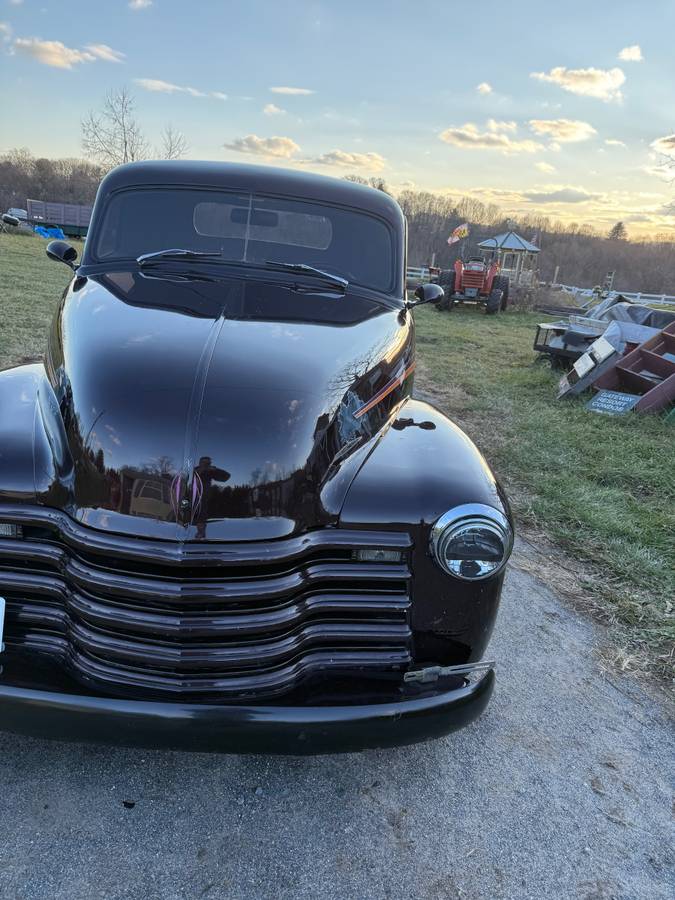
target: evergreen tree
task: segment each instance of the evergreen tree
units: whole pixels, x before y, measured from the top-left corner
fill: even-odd
[[[619,221],[612,227],[608,234],[608,240],[627,240],[628,236],[627,230],[623,222]]]

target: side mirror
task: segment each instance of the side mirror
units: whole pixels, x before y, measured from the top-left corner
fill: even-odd
[[[16,227],[20,225],[20,220],[16,217],[6,213],[2,215],[2,221],[4,224]]]
[[[438,303],[444,296],[444,290],[440,285],[433,283],[423,283],[418,286],[414,293],[416,300],[412,305],[414,306],[426,303]]]
[[[64,263],[74,270],[76,269],[75,262],[77,258],[77,250],[66,241],[58,240],[53,240],[46,246],[46,254],[52,260]]]

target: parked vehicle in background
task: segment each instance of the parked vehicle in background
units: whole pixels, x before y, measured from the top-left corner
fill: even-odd
[[[59,227],[65,235],[72,237],[86,237],[91,218],[92,210],[90,206],[27,199],[27,219],[33,225],[39,225],[47,227]]]
[[[0,218],[0,226],[1,230],[10,233],[18,231],[31,231],[32,229],[27,220],[27,214],[25,210],[17,208],[9,208]]]
[[[421,284],[411,301],[405,296],[405,221],[390,195],[352,182],[274,168],[191,162],[145,162],[114,169],[101,183],[81,264],[71,244],[53,240],[46,253],[73,268],[73,278],[56,310],[44,362],[0,372],[0,594],[6,601],[0,692],[0,729],[21,733],[196,750],[315,752],[409,743],[447,733],[470,722],[484,710],[494,686],[493,663],[485,659],[513,539],[508,500],[475,446],[441,411],[411,397],[415,359],[413,305],[440,299],[439,285]]]
[[[494,314],[507,309],[509,297],[509,279],[499,274],[499,263],[493,259],[489,263],[481,257],[471,257],[465,262],[461,259],[456,260],[453,269],[442,271],[437,281],[444,290],[444,297],[435,305],[439,311],[452,310],[456,303],[470,302],[483,304],[487,314]]]

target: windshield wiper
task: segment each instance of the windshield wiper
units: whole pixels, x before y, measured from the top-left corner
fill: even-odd
[[[251,263],[246,261],[225,259],[219,251],[195,251],[186,249],[174,248],[141,255],[137,258],[138,265],[143,268],[164,261],[205,261],[217,259],[229,266],[257,267],[270,271],[275,271],[295,273],[322,280],[341,292],[345,293],[349,283],[347,279],[303,263],[289,263],[271,260],[261,263]]]
[[[221,251],[196,251],[178,248],[174,248],[141,255],[137,258],[137,263],[142,266],[158,261],[165,260],[191,260],[222,258]]]
[[[264,265],[266,269],[291,272],[307,275],[321,279],[327,282],[345,292],[349,284],[348,280],[340,276],[327,272],[306,264],[298,263],[288,263],[270,260],[267,260]]]

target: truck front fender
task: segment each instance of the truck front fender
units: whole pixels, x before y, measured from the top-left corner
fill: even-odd
[[[358,471],[347,493],[340,515],[340,527],[406,531],[413,537],[411,593],[411,623],[414,636],[416,660],[447,664],[473,661],[481,658],[490,637],[497,611],[504,571],[482,581],[470,582],[454,578],[441,569],[433,557],[430,546],[430,530],[435,521],[448,510],[464,504],[477,503],[492,507],[511,519],[510,510],[503,491],[482,455],[465,433],[438,410],[424,402],[411,400],[402,405],[397,416]]]
[[[438,517],[453,507],[467,503],[480,503],[493,507],[509,517],[508,505],[504,494],[483,456],[463,431],[436,408],[422,401],[410,400],[402,405],[396,418],[377,443],[351,484],[342,508],[341,522],[356,526],[378,523],[383,525],[406,526],[432,525]]]
[[[64,506],[68,491],[67,485],[72,476],[72,462],[56,397],[41,364],[20,366],[0,372],[0,502],[44,503],[48,505]]]

